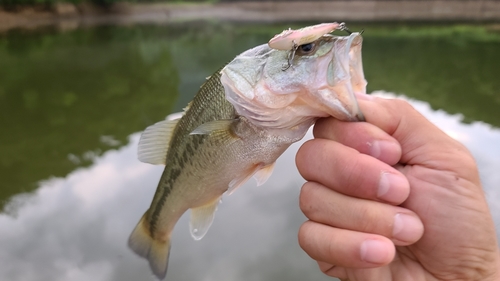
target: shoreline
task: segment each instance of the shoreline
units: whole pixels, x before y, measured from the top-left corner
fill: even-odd
[[[55,25],[64,30],[82,26],[89,26],[103,24],[114,24],[121,25],[154,23],[159,24],[188,21],[203,20],[216,20],[234,22],[266,22],[309,21],[346,21],[369,22],[399,21],[432,22],[500,22],[500,1],[490,0],[462,0],[394,1],[358,0],[356,1],[304,1],[282,2],[226,2],[211,4],[181,4],[159,3],[138,4],[128,3],[118,3],[105,10],[86,3],[76,6],[66,3],[57,3],[51,11],[38,10],[33,7],[26,7],[17,12],[6,12],[0,8],[0,32],[4,32],[14,28],[33,29],[38,27]]]

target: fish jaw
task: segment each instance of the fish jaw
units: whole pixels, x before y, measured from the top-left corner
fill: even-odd
[[[361,54],[362,38],[359,33],[353,33],[348,36],[335,36],[325,35],[326,38],[330,37],[334,40],[332,45],[328,52],[319,56],[316,63],[312,63],[307,60],[299,60],[295,67],[299,72],[301,68],[306,69],[313,70],[314,75],[311,75],[310,80],[303,82],[303,93],[298,96],[302,101],[310,107],[308,113],[315,112],[318,117],[332,116],[337,119],[344,121],[365,121],[364,117],[357,102],[356,95],[366,94],[366,87],[367,83],[364,77]]]
[[[364,76],[361,51],[362,45],[362,37],[360,33],[356,32],[350,35],[347,39],[344,47],[342,51],[346,54],[340,57],[342,66],[341,69],[348,69],[344,81],[337,81],[339,85],[342,85],[342,89],[337,90],[341,93],[339,99],[344,101],[344,108],[348,108],[348,115],[349,121],[365,121],[364,115],[360,109],[356,97],[358,95],[366,95],[366,88],[367,82]],[[334,77],[340,76],[334,73]],[[354,115],[354,119],[350,118]]]
[[[289,51],[271,49],[266,45],[262,45],[243,53],[221,70],[221,81],[225,89],[226,98],[235,108],[239,115],[244,116],[257,126],[275,129],[287,129],[304,124],[312,124],[317,118],[331,116],[344,121],[365,121],[356,99],[356,94],[366,94],[366,88],[361,59],[361,50],[362,38],[359,33],[353,33],[348,36],[337,36],[325,35],[315,42],[319,47],[314,55],[300,57],[296,55],[291,67],[284,70],[283,66],[288,62]]]
[[[343,121],[365,121],[364,116],[359,107],[356,97],[358,95],[366,94],[366,87],[367,83],[365,79],[362,66],[361,51],[362,38],[359,33],[352,33],[350,36],[337,38],[331,52],[332,57],[327,66],[322,66],[318,67],[319,76],[317,74],[315,84],[320,86],[316,88],[310,87],[315,90],[308,92],[311,94],[304,96],[307,103],[321,111],[325,112],[329,115]],[[325,65],[327,61],[322,61]]]

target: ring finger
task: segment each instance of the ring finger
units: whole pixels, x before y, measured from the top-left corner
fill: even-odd
[[[388,238],[392,240],[394,244],[402,246],[411,244],[417,241],[423,233],[423,225],[417,215],[408,209],[379,202],[347,196],[330,189],[314,182],[308,182],[301,188],[300,201],[300,207],[303,213],[311,220],[323,224],[339,228],[360,232],[380,235]]]

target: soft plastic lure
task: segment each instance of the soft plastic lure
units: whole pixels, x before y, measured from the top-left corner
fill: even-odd
[[[338,29],[342,30],[346,30],[345,23],[340,23],[334,22],[332,23],[324,23],[312,26],[305,27],[297,30],[288,29],[274,36],[268,43],[269,47],[274,49],[283,50],[290,50],[294,49],[298,46],[310,43],[315,41],[324,35],[332,32]]]
[[[288,69],[292,64],[294,57],[295,53],[299,46],[304,45],[310,44],[319,39],[319,38],[336,30],[341,30],[345,31],[350,34],[352,33],[346,26],[344,22],[340,23],[334,22],[332,23],[324,23],[312,26],[305,27],[297,30],[288,29],[274,36],[268,43],[269,47],[274,49],[281,50],[289,51],[287,63],[283,66],[282,70],[284,71]]]

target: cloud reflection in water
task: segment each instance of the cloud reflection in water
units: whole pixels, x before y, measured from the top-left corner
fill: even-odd
[[[0,280],[31,281],[138,280],[154,280],[145,260],[134,255],[125,245],[129,234],[150,203],[163,168],[141,163],[135,158],[139,134],[133,134],[128,145],[117,150],[109,151],[95,161],[93,167],[77,169],[65,178],[56,178],[43,181],[33,194],[15,196],[7,207],[8,213],[0,214]],[[258,188],[253,180],[230,196],[225,196],[218,209],[214,223],[205,237],[200,241],[193,241],[189,235],[187,214],[182,217],[173,233],[171,256],[167,280],[331,280],[320,272],[314,262],[299,248],[296,237],[298,228],[305,219],[298,207],[298,194],[303,181],[295,168],[294,159],[299,144],[295,144],[278,161],[274,174],[265,185]],[[464,143],[473,153],[480,167],[481,176],[491,209],[498,227],[500,223],[500,191],[495,187],[500,186],[500,176],[494,169],[500,165],[500,130],[483,123],[462,124],[460,116],[432,110],[426,102],[411,101],[416,108],[449,134]]]

